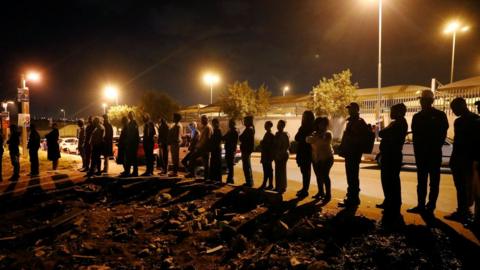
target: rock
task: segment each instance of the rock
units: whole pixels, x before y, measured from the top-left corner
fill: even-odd
[[[317,261],[313,262],[312,263],[308,265],[307,270],[322,270],[329,269],[329,266],[327,262],[322,260]]]
[[[142,250],[137,254],[140,257],[147,257],[151,255],[151,253],[149,249],[147,248],[146,248]]]
[[[293,267],[296,267],[302,263],[294,256],[292,257],[291,257],[289,261],[290,261],[290,265]]]
[[[216,252],[222,249],[223,249],[223,245],[219,245],[215,247],[207,250],[206,253],[209,254]]]
[[[198,208],[197,208],[195,212],[198,214],[202,214],[206,212],[206,209],[202,207]]]

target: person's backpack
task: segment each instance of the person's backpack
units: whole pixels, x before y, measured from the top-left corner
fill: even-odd
[[[364,133],[362,136],[362,147],[363,145],[362,153],[368,154],[372,153],[373,148],[376,136],[374,131],[372,130],[371,125],[367,125],[364,121],[365,125],[364,124],[365,128]]]

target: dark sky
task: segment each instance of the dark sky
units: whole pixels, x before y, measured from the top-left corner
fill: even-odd
[[[0,9],[0,33],[1,37],[0,56],[0,98],[13,98],[21,71],[31,68],[41,70],[43,79],[40,84],[30,86],[32,94],[32,111],[34,115],[59,116],[59,108],[65,108],[68,115],[84,116],[91,113],[101,113],[101,87],[108,82],[118,83],[122,88],[121,103],[135,104],[143,90],[165,91],[183,105],[209,102],[209,92],[200,79],[203,72],[208,69],[218,71],[222,77],[221,89],[236,80],[248,80],[254,88],[264,82],[275,95],[280,95],[282,86],[288,82],[295,93],[306,93],[323,77],[347,68],[352,70],[354,80],[362,87],[376,87],[378,18],[376,0],[247,0],[137,1],[115,0],[24,1],[17,0],[3,3]],[[444,83],[448,83],[451,52],[451,38],[441,33],[447,19],[461,17],[471,25],[471,32],[458,36],[456,60],[456,78],[460,79],[480,74],[480,0],[384,0],[383,85],[406,84],[428,85],[434,76]]]

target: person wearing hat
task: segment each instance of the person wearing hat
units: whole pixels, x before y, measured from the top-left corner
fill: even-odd
[[[473,160],[474,152],[472,151],[475,140],[475,124],[479,117],[479,116],[469,110],[466,102],[464,98],[458,97],[451,102],[450,106],[457,118],[454,123],[454,136],[453,149],[449,164],[452,171],[453,178],[457,193],[457,210],[449,215],[445,216],[446,219],[465,223],[471,216],[470,207],[473,202],[470,198],[472,193],[473,167]]]
[[[362,118],[360,118],[359,111],[360,109],[358,103],[352,102],[346,107],[350,116],[347,120],[347,125],[342,137],[342,140],[339,149],[341,156],[345,158],[345,167],[348,187],[346,197],[343,202],[339,203],[339,207],[357,207],[360,203],[359,194],[360,190],[359,175],[359,168],[364,147],[362,138],[369,132],[370,128]]]
[[[379,132],[379,137],[382,139],[380,143],[381,165],[381,182],[385,198],[383,204],[376,206],[384,209],[383,216],[383,221],[386,226],[390,222],[397,222],[401,217],[400,211],[401,205],[401,193],[400,172],[403,158],[402,151],[408,129],[408,124],[405,118],[406,111],[406,107],[403,103],[392,105],[390,112],[390,117],[393,121],[385,128]]]
[[[446,114],[443,112],[434,108],[433,105],[435,99],[433,91],[425,90],[421,92],[420,103],[422,109],[413,116],[411,126],[413,137],[413,144],[417,170],[417,193],[418,205],[407,210],[407,212],[420,214],[423,213],[432,214],[436,207],[436,202],[439,194],[440,174],[440,169],[442,161],[442,146],[444,145],[447,132],[449,126]],[[430,180],[430,187],[428,204],[426,202],[428,180]]]

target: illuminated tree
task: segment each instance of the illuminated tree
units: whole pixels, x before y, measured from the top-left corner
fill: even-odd
[[[356,90],[359,88],[357,83],[352,84],[351,80],[352,72],[348,69],[336,74],[333,74],[332,78],[322,78],[318,85],[314,86],[310,94],[310,100],[308,104],[309,109],[313,110],[316,115],[326,115],[331,117],[342,116],[346,116],[347,114],[346,106],[356,99]]]
[[[238,119],[248,115],[264,115],[268,110],[270,105],[269,100],[271,94],[265,86],[263,85],[256,91],[250,87],[247,81],[241,82],[237,81],[228,86],[226,90],[221,95],[219,101],[220,106],[223,112],[233,119]]]
[[[156,120],[159,118],[164,118],[171,122],[174,113],[178,112],[180,107],[174,99],[164,92],[152,91],[146,91],[143,95],[141,99],[141,109],[145,112],[149,113],[152,120]]]
[[[112,125],[118,128],[121,128],[122,126],[121,120],[123,116],[128,117],[128,113],[132,110],[135,114],[135,117],[138,125],[142,125],[142,117],[143,111],[139,108],[136,106],[120,105],[116,105],[118,106],[112,106],[108,109],[108,113],[109,119]]]

